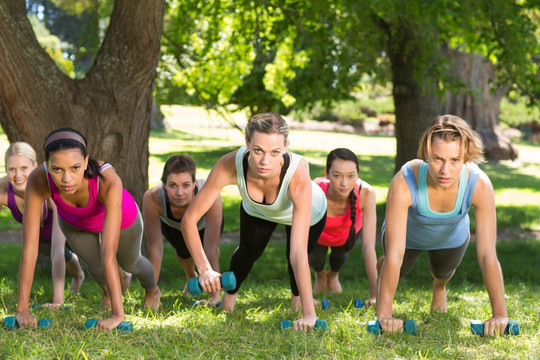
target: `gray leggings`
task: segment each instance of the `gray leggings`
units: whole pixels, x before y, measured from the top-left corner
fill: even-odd
[[[116,258],[119,265],[126,271],[136,276],[144,289],[152,289],[156,284],[153,268],[149,260],[141,255],[141,246],[143,230],[143,221],[139,210],[137,216],[132,225],[120,231],[118,247]],[[100,253],[101,233],[89,232],[78,228],[60,219],[59,220],[59,225],[72,249],[86,264],[89,272],[96,282],[101,286],[106,286],[103,266]]]
[[[463,244],[458,247],[445,249],[433,250],[427,250],[428,258],[429,268],[434,277],[438,279],[446,279],[452,276],[454,272],[462,261],[470,240],[470,233],[469,235]],[[403,257],[403,261],[400,273],[400,277],[405,276],[413,267],[418,257],[423,250],[406,249]],[[383,250],[385,251],[384,233],[383,235]]]

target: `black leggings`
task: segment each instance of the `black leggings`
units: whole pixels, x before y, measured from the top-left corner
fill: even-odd
[[[235,294],[251,270],[255,262],[263,253],[277,224],[277,223],[248,215],[241,204],[240,215],[240,242],[231,259],[230,266],[230,271],[234,272],[236,279],[236,288],[227,292],[230,294]],[[292,293],[296,296],[300,294],[296,282],[293,269],[290,262],[290,248],[291,226],[285,226],[287,239],[286,252],[291,289]],[[307,253],[309,254],[318,240],[324,228],[326,221],[326,213],[319,222],[309,228],[308,246]]]
[[[177,256],[182,259],[188,259],[192,257],[186,245],[185,240],[181,231],[177,229],[173,228],[162,222],[161,223],[161,228],[162,234],[169,243],[175,248]],[[199,235],[202,243],[204,246],[204,239],[205,227],[199,231]],[[224,218],[222,217],[220,232],[220,236],[222,234],[224,227]]]
[[[327,255],[329,246],[322,245],[318,243],[314,245],[313,251],[310,254],[309,260],[312,267],[314,271],[319,272],[324,270]],[[329,260],[330,270],[334,272],[339,272],[342,267],[348,259],[348,253],[344,251],[344,246],[338,246],[336,247],[330,247],[331,251],[330,253]]]
[[[469,235],[464,243],[458,247],[445,249],[431,250],[427,250],[428,256],[429,269],[435,278],[440,279],[446,279],[452,276],[454,272],[460,264],[463,258],[469,243],[470,237],[470,233]],[[406,249],[404,254],[403,261],[400,272],[400,277],[405,276],[413,267],[418,257],[423,250]],[[383,250],[385,249],[384,236],[383,234]]]

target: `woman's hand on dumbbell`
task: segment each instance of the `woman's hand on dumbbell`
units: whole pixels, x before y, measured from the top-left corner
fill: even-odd
[[[109,331],[114,329],[118,327],[123,320],[124,318],[123,316],[113,315],[112,316],[106,319],[98,321],[97,325],[96,326],[96,330],[103,331]]]
[[[221,290],[221,280],[220,282],[221,275],[220,273],[212,270],[213,269],[209,269],[205,271],[199,273],[199,283],[201,287],[205,292],[209,293],[219,291]]]
[[[32,327],[36,328],[38,324],[37,319],[27,310],[28,311],[17,312],[16,316],[16,320],[20,328],[28,327]]]
[[[371,298],[364,300],[364,305],[367,309],[368,308],[372,306],[376,306],[376,299],[375,297],[371,297]]]
[[[387,317],[382,317],[377,319],[381,328],[384,332],[389,332],[393,333],[398,332],[403,332],[403,328],[404,324],[403,320],[394,318],[390,316],[385,316]]]
[[[487,336],[491,336],[504,334],[506,328],[509,320],[507,316],[494,316],[490,319],[485,321],[484,324],[484,335]]]
[[[293,329],[296,330],[300,330],[305,331],[315,327],[317,319],[317,315],[314,315],[310,316],[305,316],[293,322]]]

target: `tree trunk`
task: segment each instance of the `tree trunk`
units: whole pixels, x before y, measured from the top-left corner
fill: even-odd
[[[68,126],[78,129],[87,137],[89,154],[93,159],[111,162],[123,180],[125,188],[132,193],[139,204],[148,185],[148,143],[152,104],[152,94],[158,61],[164,10],[164,0],[116,0],[104,40],[93,65],[85,78],[78,80],[71,79],[62,73],[38,43],[26,15],[25,0],[1,0],[0,5],[0,122],[10,141],[26,141],[36,149],[39,157],[43,159],[43,144],[45,136],[56,128]]]
[[[420,52],[410,48],[413,42],[405,28],[391,35],[388,55],[391,62],[393,85],[393,95],[396,120],[395,127],[396,145],[395,172],[399,171],[402,165],[408,161],[417,158],[417,151],[420,137],[436,115],[440,114],[441,104],[440,99],[436,93],[434,84],[427,84],[427,76],[422,83],[418,80],[420,72],[414,62],[414,54]]]
[[[494,77],[494,71],[493,66],[489,60],[480,55],[451,50],[449,54],[452,64],[450,71],[456,79],[462,83],[462,87],[459,91],[447,93],[445,97],[444,112],[456,115],[467,121],[481,136],[483,140],[487,157],[498,160],[516,159],[518,155],[516,147],[511,144],[510,139],[503,135],[502,130],[499,125],[499,117],[500,103],[507,91],[507,87],[494,88],[492,84]]]

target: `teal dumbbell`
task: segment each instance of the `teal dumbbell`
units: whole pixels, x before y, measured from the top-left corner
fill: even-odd
[[[122,321],[118,327],[117,326],[116,330],[124,332],[132,332],[133,330],[133,324],[129,321]],[[98,320],[96,319],[88,319],[85,323],[85,327],[89,329],[90,328],[94,328],[97,324]]]
[[[513,320],[509,320],[509,321],[504,331],[505,336],[506,335],[519,335],[519,325],[517,321]],[[483,335],[484,333],[484,323],[480,320],[472,320],[470,324],[471,330],[472,333],[478,335]]]
[[[6,329],[18,329],[19,325],[16,319],[16,317],[12,316],[10,317],[6,317],[4,320],[3,327]],[[38,321],[38,327],[41,328],[47,329],[51,327],[52,327],[52,319],[48,318],[43,318]]]
[[[355,299],[353,302],[353,306],[358,309],[364,307],[364,303],[359,299]]]
[[[326,320],[324,319],[318,319],[317,321],[316,319],[315,329],[326,331],[328,330],[328,325]],[[282,320],[280,326],[282,331],[283,330],[284,330],[292,328],[292,324],[291,320]]]
[[[328,309],[330,304],[328,299],[323,299],[321,302],[321,304],[322,310],[326,310]]]
[[[411,334],[416,335],[417,331],[416,326],[416,324],[414,320],[404,320],[404,322],[403,331],[408,334]],[[378,335],[381,334],[382,330],[378,321],[377,320],[373,320],[368,322],[367,328],[369,333]]]
[[[235,276],[233,272],[229,271],[222,274],[220,279],[222,287],[226,290],[232,290],[236,288],[236,280]],[[195,277],[188,280],[188,288],[190,292],[193,296],[197,296],[202,294],[202,289],[199,283],[199,278]]]

